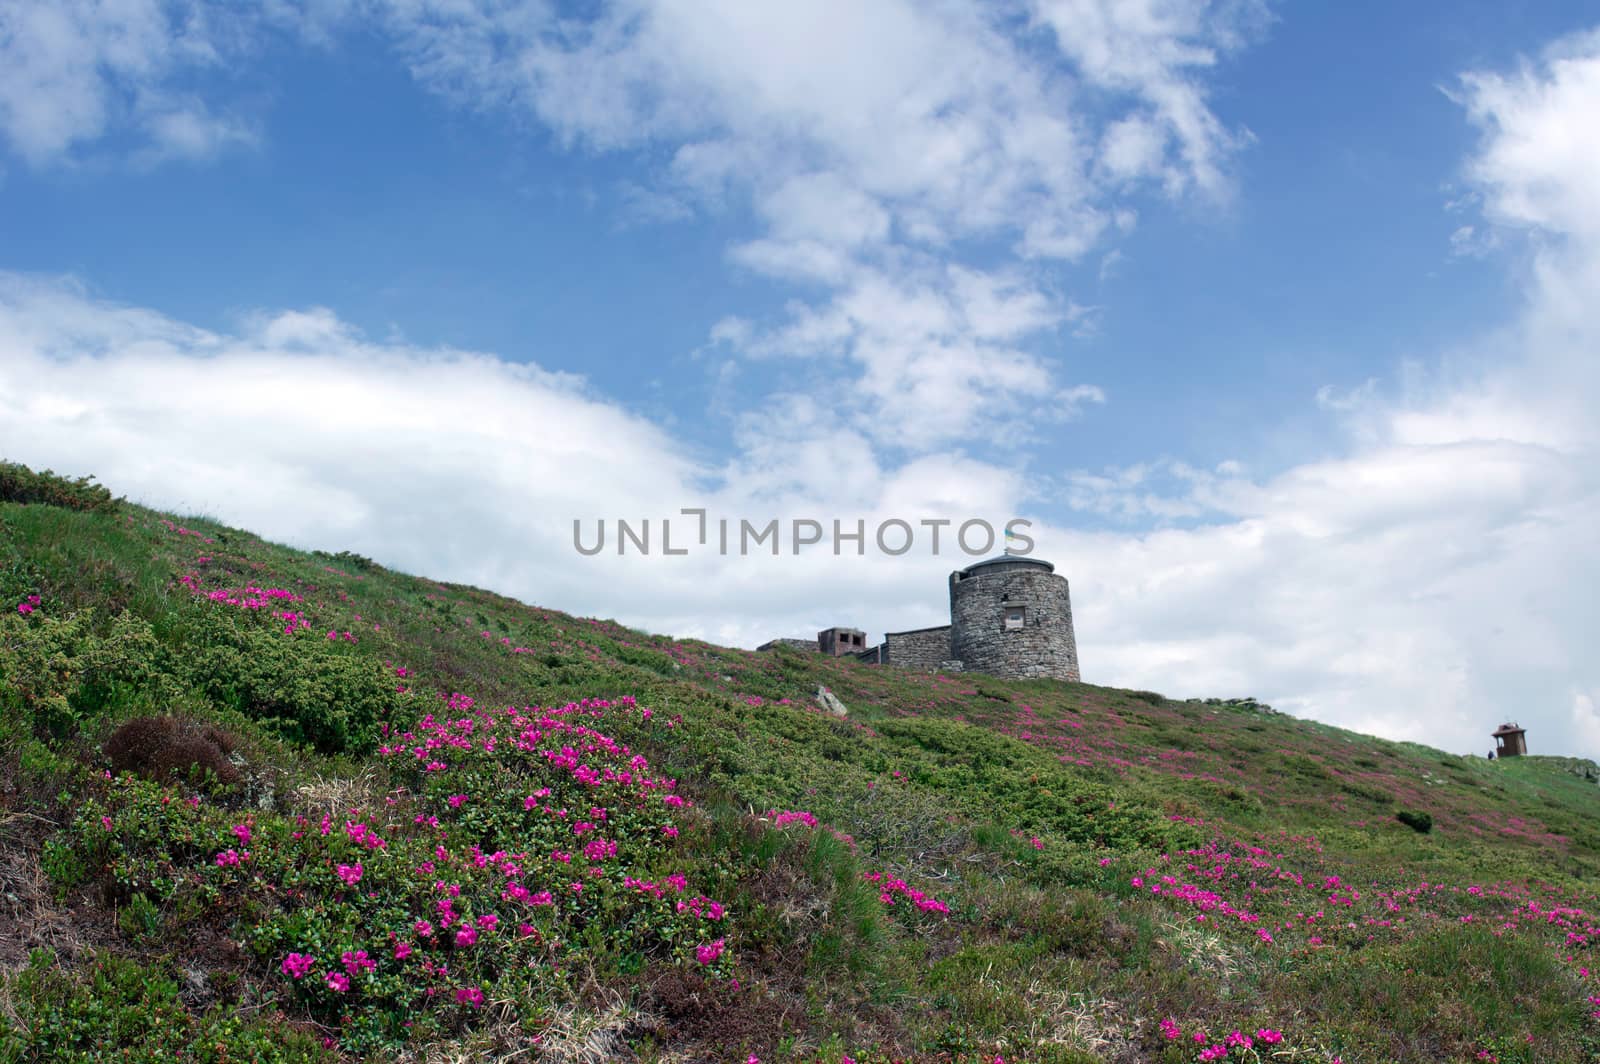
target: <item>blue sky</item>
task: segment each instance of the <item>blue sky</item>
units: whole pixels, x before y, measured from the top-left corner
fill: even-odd
[[[581,4],[367,0],[241,4],[0,0],[0,443],[8,457],[84,472],[156,505],[204,511],[301,545],[358,549],[403,568],[480,583],[551,606],[744,645],[837,622],[879,631],[938,621],[951,558],[578,559],[569,545],[573,518],[666,515],[697,504],[734,516],[1032,518],[1039,549],[1073,580],[1086,678],[1188,695],[1248,694],[1352,727],[1474,751],[1501,716],[1521,716],[1536,748],[1600,754],[1600,672],[1585,646],[1597,612],[1577,590],[1595,572],[1594,359],[1600,270],[1600,36],[1590,4],[1269,4],[1246,0],[1012,0],[997,4]]]

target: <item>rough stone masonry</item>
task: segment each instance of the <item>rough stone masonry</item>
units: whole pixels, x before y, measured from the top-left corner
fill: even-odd
[[[850,655],[866,662],[924,671],[967,671],[1009,678],[1051,678],[1078,682],[1080,678],[1068,582],[1048,561],[1007,553],[949,574],[950,625],[886,634],[883,643]],[[841,632],[859,638],[858,629],[836,627],[820,631],[815,640],[775,639],[757,648],[766,651],[781,645],[840,656]]]

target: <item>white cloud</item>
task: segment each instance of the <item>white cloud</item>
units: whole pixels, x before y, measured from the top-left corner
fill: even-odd
[[[1578,738],[1577,748],[1585,750],[1600,750],[1600,711],[1597,707],[1595,693],[1576,692],[1572,697],[1572,724]]]
[[[168,83],[187,72],[218,66],[224,49],[236,44],[238,30],[201,5],[160,0],[53,0],[49,3],[20,1],[0,5],[0,138],[32,165],[43,166],[120,128],[140,133],[145,143],[139,157],[145,164],[172,157],[207,158],[231,144],[253,144],[257,136],[249,124],[235,117],[216,115],[198,98],[171,92]],[[251,22],[242,11],[238,21]]]
[[[469,106],[530,112],[568,142],[598,151],[671,152],[654,177],[667,203],[717,212],[750,208],[759,231],[729,248],[736,265],[827,293],[791,308],[788,321],[719,327],[713,337],[747,357],[842,355],[853,373],[839,384],[869,436],[917,449],[1017,433],[1016,420],[1070,415],[1091,392],[1061,383],[1055,358],[1042,353],[1065,318],[1080,338],[1095,331],[1092,312],[1005,267],[964,265],[963,242],[1003,242],[1030,259],[1076,259],[1133,222],[1134,210],[1115,199],[1144,185],[1225,198],[1229,157],[1245,139],[1210,113],[1201,78],[1264,21],[1255,3],[1040,3],[1027,10],[961,2],[861,4],[839,0],[784,6],[676,0],[628,0],[567,17],[541,5],[502,5],[443,0],[389,0],[382,15],[420,81]],[[987,308],[981,289],[1006,295]],[[1031,335],[1036,349],[1012,347]]]
[[[165,98],[158,94],[148,94],[141,102],[141,123],[150,143],[138,156],[139,161],[148,165],[171,160],[206,160],[232,146],[252,147],[259,143],[260,135],[252,124],[238,117],[213,115],[203,101],[196,98]]]
[[[1022,276],[906,262],[894,273],[874,268],[854,268],[827,306],[791,303],[788,321],[767,330],[741,319],[724,320],[713,331],[713,338],[753,358],[793,359],[812,370],[807,387],[828,397],[839,418],[879,446],[926,452],[970,440],[1012,447],[1038,437],[1043,426],[1075,417],[1085,404],[1105,402],[1104,391],[1090,384],[1062,386],[1050,361],[1019,343],[1068,321],[1080,329],[1092,327],[1092,309],[1060,303]]]
[[[1538,63],[1525,63],[1516,73],[1474,72],[1463,76],[1458,94],[1470,118],[1485,131],[1485,143],[1468,169],[1468,176],[1484,195],[1485,211],[1497,223],[1529,227],[1547,233],[1600,241],[1600,183],[1592,179],[1600,170],[1600,139],[1588,134],[1587,127],[1570,124],[1600,114],[1600,33],[1600,29],[1561,40],[1549,48]]]
[[[1223,54],[1236,50],[1261,32],[1269,19],[1264,2],[1253,0],[1031,0],[1034,17],[1050,27],[1062,52],[1070,57],[1086,82],[1098,88],[1131,94],[1145,102],[1146,110],[1117,121],[1107,129],[1103,163],[1116,178],[1160,176],[1169,194],[1179,194],[1193,185],[1211,196],[1225,196],[1229,190],[1224,164],[1227,156],[1249,137],[1247,133],[1227,130],[1208,105],[1206,88],[1199,76],[1215,66]]]

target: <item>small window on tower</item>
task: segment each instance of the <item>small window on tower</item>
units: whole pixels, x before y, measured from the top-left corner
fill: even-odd
[[[1004,613],[1004,627],[1008,630],[1025,628],[1025,608],[1014,607],[1007,607]]]

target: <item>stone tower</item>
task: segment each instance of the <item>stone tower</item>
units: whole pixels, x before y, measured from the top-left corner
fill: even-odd
[[[1015,555],[1001,555],[952,573],[949,579],[951,620],[950,641],[952,658],[960,660],[962,669],[1009,678],[1052,678],[1078,682],[1080,678],[1068,584],[1047,561]]]

